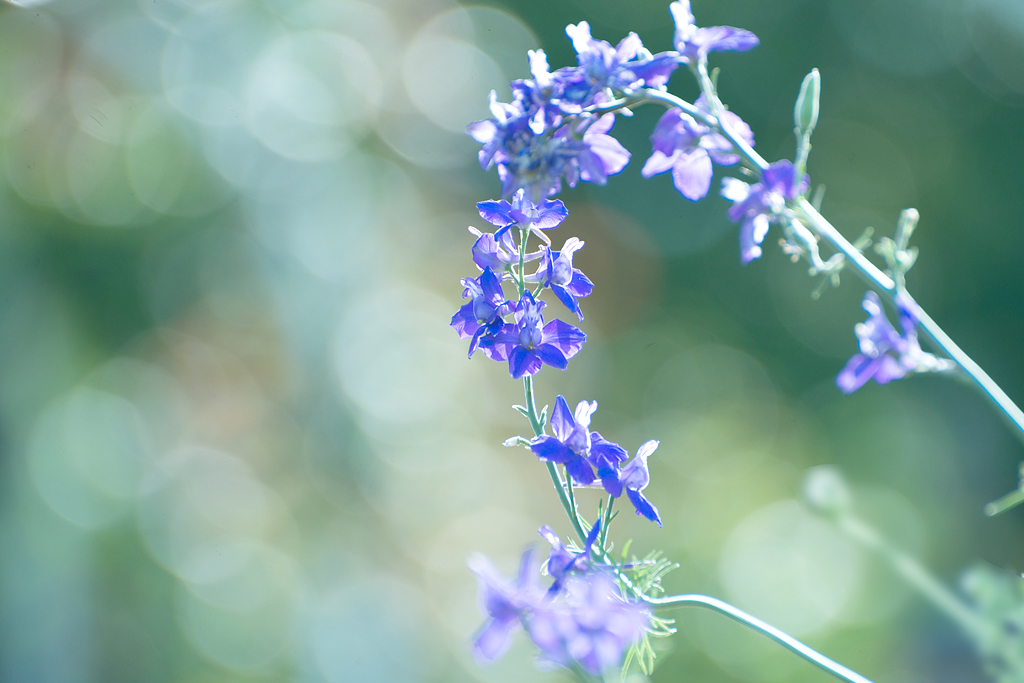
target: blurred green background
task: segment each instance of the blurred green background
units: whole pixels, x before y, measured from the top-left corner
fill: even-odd
[[[537,673],[522,635],[506,658],[487,670],[473,662],[467,644],[481,621],[466,555],[483,550],[508,574],[542,523],[568,532],[545,471],[528,452],[499,445],[528,426],[509,406],[522,398],[502,366],[466,353],[447,323],[460,303],[458,278],[474,275],[467,224],[484,227],[473,206],[500,191],[496,175],[480,170],[464,125],[487,116],[486,93],[527,75],[526,49],[544,47],[553,69],[574,61],[564,25],[587,19],[596,37],[615,42],[634,29],[654,52],[672,47],[667,1],[575,0],[458,3],[453,0],[57,0],[48,4],[0,6],[0,673],[2,681],[215,683],[240,681],[369,682],[568,680],[561,673]],[[956,630],[869,556],[804,511],[795,500],[807,467],[836,463],[854,484],[860,512],[949,583],[978,559],[1016,574],[1024,565],[1021,511],[985,520],[982,505],[1014,487],[1021,445],[978,395],[949,379],[919,377],[842,397],[832,380],[853,351],[863,288],[852,276],[813,302],[814,281],[776,249],[774,231],[762,260],[740,267],[736,234],[717,195],[694,206],[674,193],[669,176],[641,181],[656,110],[618,121],[614,132],[635,158],[606,188],[582,186],[563,194],[571,215],[554,239],[578,236],[588,244],[575,260],[597,285],[585,306],[588,343],[566,372],[539,375],[539,401],[598,399],[594,427],[632,451],[649,437],[661,439],[648,492],[667,522],[663,530],[625,513],[611,535],[640,553],[660,547],[683,566],[665,582],[673,592],[707,591],[773,622],[880,683],[981,680],[977,659]],[[792,157],[792,103],[806,71],[822,70],[822,110],[808,172],[827,188],[822,212],[853,239],[868,225],[891,236],[900,209],[918,207],[921,257],[907,282],[921,304],[1014,397],[1024,399],[1023,191],[1024,6],[1016,0],[694,0],[698,25],[739,25],[761,36],[753,53],[715,55],[723,98],[755,131],[758,149],[769,159]],[[825,681],[826,675],[714,615],[682,611],[653,681]],[[682,72],[670,87],[687,98],[697,92]]]

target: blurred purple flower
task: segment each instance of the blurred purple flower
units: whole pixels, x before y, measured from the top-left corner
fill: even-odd
[[[618,141],[606,134],[614,124],[614,114],[597,117],[584,114],[555,129],[551,127],[539,132],[530,126],[534,113],[524,106],[522,98],[511,104],[498,103],[492,91],[491,108],[494,118],[469,124],[466,132],[483,145],[479,155],[480,164],[485,168],[495,165],[503,183],[502,196],[509,197],[522,188],[530,198],[544,198],[560,192],[562,177],[571,188],[580,180],[605,185],[608,176],[620,172],[629,161],[630,154]]]
[[[537,271],[525,278],[529,282],[540,283],[543,287],[550,288],[561,302],[579,317],[580,322],[584,317],[576,299],[589,296],[593,289],[593,284],[580,270],[573,267],[572,260],[573,254],[584,246],[584,242],[575,237],[567,239],[560,251],[552,252],[549,247],[544,254]]]
[[[583,21],[576,25],[570,24],[565,29],[578,55],[578,69],[565,69],[558,72],[572,91],[576,91],[574,97],[583,107],[600,101],[599,95],[609,88],[622,92],[629,92],[644,86],[659,88],[665,85],[678,64],[678,56],[674,53],[651,54],[645,50],[638,35],[632,32],[613,48],[608,42],[592,38],[589,22]]]
[[[525,292],[515,309],[515,324],[507,324],[487,343],[496,348],[495,353],[508,359],[510,375],[516,379],[536,374],[544,363],[562,370],[567,367],[568,361],[580,350],[587,336],[580,330],[556,318],[545,325],[541,311],[547,305],[542,301],[535,301],[530,292]]]
[[[607,670],[621,666],[625,651],[641,637],[650,623],[650,612],[644,604],[624,600],[614,580],[607,575],[598,573],[568,578],[558,598],[549,604],[538,607],[529,615],[527,625],[529,636],[540,649],[542,658],[569,668],[575,663],[591,675],[599,676]]]
[[[464,287],[463,298],[470,298],[469,302],[463,305],[452,318],[450,324],[463,339],[470,338],[469,356],[471,357],[484,337],[496,335],[505,325],[502,316],[507,315],[512,310],[512,302],[506,300],[499,279],[490,268],[486,268],[478,278],[465,278],[461,281]],[[482,348],[491,359],[504,360],[500,355],[496,358],[493,354],[501,352],[486,344]]]
[[[759,43],[758,38],[751,32],[741,29],[723,26],[699,28],[694,23],[689,0],[677,0],[669,5],[675,24],[674,46],[679,53],[679,61],[691,65],[707,59],[708,53],[714,51],[730,51],[743,52],[755,48]]]
[[[862,306],[869,316],[866,321],[855,326],[855,332],[859,341],[860,353],[852,356],[835,380],[837,385],[845,394],[851,394],[872,378],[880,385],[903,377],[909,372],[945,371],[952,367],[950,362],[923,351],[920,347],[915,328],[917,318],[913,312],[915,305],[896,296],[902,334],[891,325],[876,293],[870,291],[865,294]]]
[[[549,595],[554,595],[559,591],[566,577],[587,561],[592,546],[600,531],[600,520],[597,521],[588,534],[582,551],[578,553],[573,553],[563,546],[557,534],[546,524],[539,529],[539,534],[552,545],[546,565],[547,573],[555,580],[548,591]]]
[[[783,160],[772,164],[763,171],[761,182],[751,185],[734,178],[723,178],[721,195],[734,203],[727,214],[733,222],[742,222],[740,231],[741,261],[747,263],[761,256],[760,245],[767,233],[770,222],[775,222],[788,201],[792,201],[807,191],[809,181],[806,174],[799,174],[789,160]]]
[[[623,466],[621,470],[621,481],[628,497],[636,510],[636,514],[655,522],[661,527],[662,522],[657,509],[641,492],[647,487],[650,481],[650,477],[647,460],[652,453],[657,449],[659,442],[655,440],[651,440],[642,444],[633,460]]]
[[[608,492],[615,496],[621,495],[622,488],[619,479],[618,467],[628,456],[627,452],[620,446],[603,438],[598,432],[589,431],[591,415],[597,410],[597,402],[580,401],[573,415],[564,397],[558,395],[550,422],[554,436],[540,435],[533,440],[530,447],[534,454],[542,461],[563,464],[574,481],[581,485],[592,485],[597,479],[594,468],[600,470],[602,483]]]
[[[650,138],[653,150],[641,173],[645,179],[672,169],[674,186],[685,198],[695,201],[702,199],[709,191],[713,174],[712,161],[725,166],[737,164],[739,156],[733,152],[733,145],[729,140],[677,109],[668,109],[661,118]],[[722,124],[753,147],[754,141],[752,131],[746,123],[736,114],[726,111],[721,116]],[[695,103],[698,108],[707,111],[706,97],[702,94]]]
[[[489,618],[477,633],[473,646],[474,654],[481,663],[490,663],[503,655],[510,645],[511,637],[521,626],[521,620],[528,611],[541,604],[545,592],[537,583],[538,572],[533,559],[533,550],[527,550],[522,556],[518,573],[514,581],[504,578],[484,555],[476,554],[471,556],[466,563],[478,578],[480,608]]]

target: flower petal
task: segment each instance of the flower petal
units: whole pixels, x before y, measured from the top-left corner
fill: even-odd
[[[512,634],[521,626],[518,618],[506,618],[504,619],[492,619],[485,624],[474,640],[473,651],[478,661],[485,665],[493,662],[506,653],[510,646]]]
[[[531,451],[542,461],[563,464],[569,461],[574,456],[569,448],[557,438],[546,435],[541,435],[534,440],[530,447]]]
[[[627,495],[636,510],[636,514],[644,517],[658,524],[662,528],[662,522],[657,508],[641,493],[632,489],[627,489]]]
[[[576,456],[565,465],[566,469],[572,477],[573,481],[581,485],[588,485],[593,484],[596,480],[596,476],[590,463],[584,458],[580,456]]]
[[[673,179],[675,187],[683,196],[692,201],[698,201],[707,195],[710,188],[713,172],[711,160],[706,150],[698,148],[688,152],[684,152],[679,155],[673,168]]]
[[[552,412],[550,420],[550,424],[557,439],[563,442],[567,440],[576,426],[573,414],[563,396],[558,395],[555,402],[555,406]]]

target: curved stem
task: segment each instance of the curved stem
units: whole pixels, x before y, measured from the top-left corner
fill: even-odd
[[[815,234],[844,256],[848,265],[876,292],[896,307],[896,295],[901,296],[901,305],[910,305],[917,319],[917,325],[933,345],[957,364],[969,379],[1013,426],[1018,437],[1024,440],[1024,413],[987,373],[957,345],[925,311],[919,307],[902,287],[898,287],[892,278],[872,263],[804,198],[800,197],[794,202],[793,209],[797,217]],[[625,99],[631,104],[653,102],[680,109],[705,125],[716,130],[730,141],[743,158],[757,168],[764,171],[769,164],[741,138],[736,135],[715,116],[697,109],[691,104],[665,91],[649,89]],[[704,92],[709,94],[710,83],[705,69],[699,75]],[[712,91],[708,96],[710,101],[714,96]]]
[[[737,608],[719,599],[699,594],[685,594],[669,597],[648,599],[647,602],[657,607],[673,607],[700,606],[722,614],[759,632],[815,665],[842,680],[852,683],[871,683],[871,681],[863,676],[825,656],[784,632]]]
[[[855,271],[869,286],[895,306],[897,295],[901,298],[900,305],[910,308],[917,320],[917,325],[933,345],[939,349],[959,366],[970,380],[993,404],[998,410],[1016,429],[1018,437],[1024,439],[1024,413],[987,374],[980,366],[969,357],[911,297],[904,289],[897,287],[893,280],[870,262],[845,238],[803,197],[796,201],[796,209],[811,228],[828,243],[846,256],[848,262],[855,266]]]

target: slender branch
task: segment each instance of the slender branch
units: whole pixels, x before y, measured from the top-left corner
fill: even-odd
[[[784,632],[749,614],[721,600],[708,596],[697,594],[685,594],[661,598],[650,598],[646,601],[655,606],[670,608],[675,607],[698,606],[713,610],[757,631],[780,644],[787,649],[836,677],[850,683],[871,683],[871,681],[863,676],[825,656]]]
[[[615,499],[613,495],[609,495],[602,522],[602,526],[600,533],[599,545],[603,552],[607,552],[607,548],[606,544],[608,532],[612,516],[612,511]]]
[[[876,553],[887,562],[894,571],[948,617],[973,637],[980,640],[988,636],[990,628],[974,611],[926,570],[919,562],[887,541],[874,529],[851,514],[846,514],[836,520],[837,527],[852,539]]]
[[[873,289],[895,307],[898,293],[903,305],[911,304],[920,329],[934,346],[956,363],[969,379],[1013,426],[1018,437],[1024,440],[1024,413],[983,369],[966,354],[916,302],[885,273],[869,260],[827,220],[814,207],[806,198],[799,197],[792,207],[797,218],[803,222],[819,237],[844,256],[848,264]],[[720,119],[665,91],[648,89],[627,99],[632,104],[652,102],[679,109],[726,137],[743,157],[755,167],[764,170],[769,164],[740,137],[733,133]],[[705,70],[698,75],[710,101],[715,96]]]

